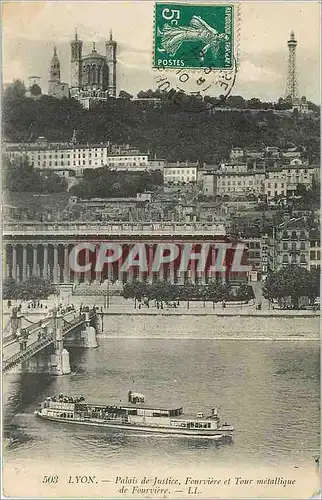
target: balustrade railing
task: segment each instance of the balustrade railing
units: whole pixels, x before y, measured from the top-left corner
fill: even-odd
[[[225,229],[223,224],[213,224],[197,222],[195,223],[173,223],[169,222],[159,223],[122,223],[118,222],[105,224],[93,222],[87,223],[74,223],[70,222],[50,223],[25,222],[23,223],[10,223],[4,225],[4,235],[44,235],[48,234],[61,235],[75,235],[79,234],[86,235],[121,235],[168,234],[173,235],[202,234],[207,235],[212,234],[225,235]]]
[[[50,334],[45,337],[33,343],[26,347],[26,349],[22,350],[8,358],[3,361],[3,371],[6,371],[12,368],[16,365],[22,363],[35,354],[52,343],[54,339],[52,334]]]

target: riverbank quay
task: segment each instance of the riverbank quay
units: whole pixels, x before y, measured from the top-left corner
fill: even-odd
[[[40,308],[28,309],[25,303],[22,304],[21,313],[29,317],[31,322],[36,322],[50,314],[50,310],[55,306],[62,305],[63,307],[69,305],[74,305],[76,310],[85,305],[91,307],[96,306],[99,313],[106,315],[115,315],[156,316],[214,316],[227,317],[288,318],[320,318],[320,310],[306,309],[295,310],[291,309],[280,309],[269,307],[264,302],[260,311],[254,303],[226,303],[224,308],[221,303],[212,304],[212,302],[194,301],[182,301],[174,307],[164,303],[158,307],[151,301],[149,306],[140,304],[136,301],[117,296],[113,296],[108,298],[100,296],[86,296],[88,297],[71,296],[68,301],[60,301],[59,299],[44,301],[47,308]],[[19,306],[19,301],[14,301],[10,308],[4,300],[2,306],[3,320],[10,317],[13,307]]]
[[[269,318],[318,318],[320,314],[313,311],[307,311],[301,310],[297,311],[287,310],[275,310],[270,312],[253,310],[248,311],[246,310],[232,310],[228,311],[224,310],[223,311],[217,310],[199,310],[193,309],[185,310],[175,309],[177,310],[169,309],[149,309],[141,310],[143,309],[119,310],[110,308],[98,312],[104,316],[119,315],[127,316],[131,315],[138,316],[208,316],[231,317],[246,317]]]

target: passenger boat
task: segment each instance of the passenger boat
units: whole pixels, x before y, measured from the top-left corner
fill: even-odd
[[[212,410],[211,414],[207,416],[200,412],[191,417],[184,415],[182,407],[174,406],[164,406],[158,405],[152,406],[145,404],[145,395],[129,391],[127,404],[114,405],[89,403],[82,397],[69,397],[61,394],[57,397],[48,397],[41,403],[40,407],[35,413],[36,417],[47,420],[78,424],[145,432],[154,432],[168,434],[184,435],[222,439],[231,439],[234,428],[226,422],[221,424],[217,408]]]

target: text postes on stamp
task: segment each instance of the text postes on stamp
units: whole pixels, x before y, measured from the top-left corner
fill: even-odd
[[[154,68],[201,69],[211,68],[215,70],[232,70],[234,65],[234,45],[233,41],[234,27],[234,5],[215,4],[209,5],[188,4],[156,3],[154,14],[154,51],[153,64]]]

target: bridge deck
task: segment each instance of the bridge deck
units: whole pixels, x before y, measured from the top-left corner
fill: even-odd
[[[17,352],[8,355],[3,360],[3,372],[6,372],[18,365],[24,362],[28,359],[47,347],[55,341],[53,326],[53,318],[45,318],[44,322],[39,325],[39,323],[31,325],[24,330],[24,336],[10,336],[14,338],[11,341],[7,340],[3,347],[7,347],[6,352],[14,350]],[[70,322],[66,318],[76,313],[72,312],[67,314],[63,317],[62,338],[74,329],[82,325],[85,321],[84,317],[82,316],[73,317]],[[27,341],[25,349],[19,350],[21,341]],[[42,334],[41,338],[37,338],[40,331]],[[47,331],[51,328],[51,332]]]

